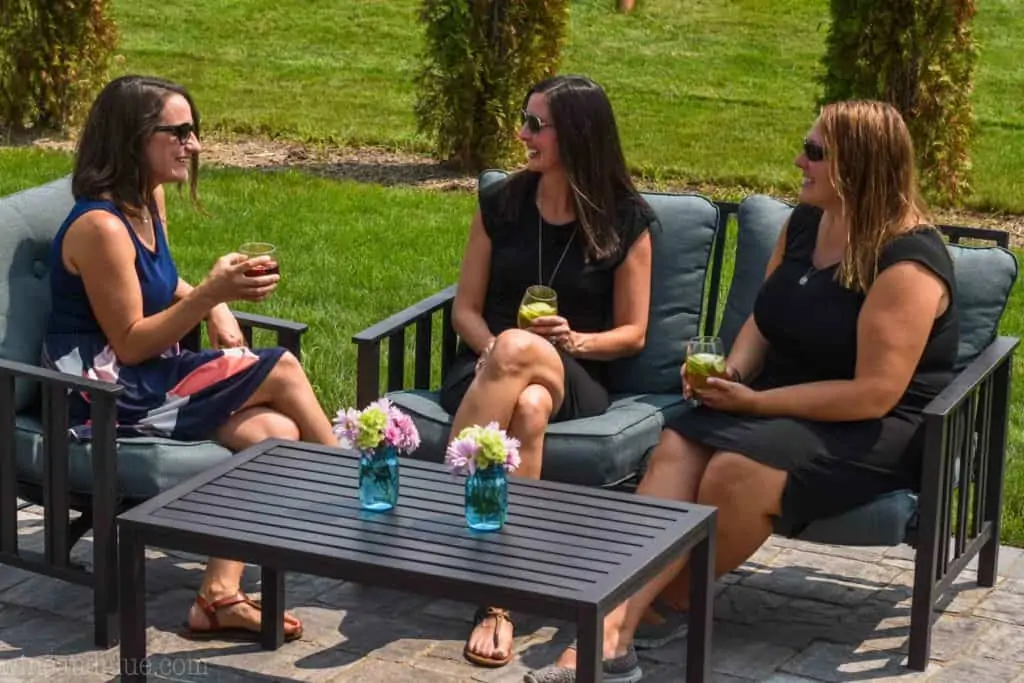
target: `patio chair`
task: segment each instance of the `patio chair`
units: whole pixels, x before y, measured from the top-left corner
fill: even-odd
[[[852,511],[797,529],[788,519],[777,519],[776,532],[803,540],[838,545],[893,546],[908,543],[916,548],[909,665],[918,671],[926,667],[935,605],[970,561],[978,557],[978,585],[993,586],[997,569],[1003,477],[1005,463],[1011,365],[1018,338],[998,336],[998,325],[1017,275],[1017,263],[1004,232],[955,226],[939,226],[947,236],[956,271],[961,340],[955,380],[925,409],[923,475],[920,489],[891,492]],[[698,334],[719,334],[729,346],[752,309],[773,246],[791,205],[757,194],[740,203],[714,202],[693,194],[644,193],[662,226],[653,233],[652,295],[646,348],[637,356],[612,363],[613,404],[606,415],[550,425],[545,436],[543,478],[592,486],[631,487],[636,481],[668,415],[683,409],[679,374],[685,339]],[[414,456],[440,461],[449,436],[451,417],[439,406],[436,387],[455,354],[456,336],[450,324],[454,285],[358,333],[357,401],[361,406],[381,395],[381,345],[387,342],[386,392],[395,403],[414,417],[424,443]],[[405,330],[415,328],[412,384],[405,382]],[[720,289],[730,261],[734,265],[719,325]],[[505,177],[502,171],[485,171],[480,178],[481,187]],[[959,246],[962,239],[995,243],[987,247]],[[439,317],[440,345],[434,351],[434,316]],[[727,229],[732,215],[737,218],[735,236]],[[735,243],[734,259],[726,259],[727,246]]]
[[[118,513],[230,457],[232,453],[213,441],[183,442],[154,437],[115,438],[114,401],[121,388],[115,385],[67,375],[38,367],[50,301],[47,261],[50,243],[73,203],[68,177],[0,199],[0,563],[90,587],[94,593],[94,640],[103,649],[117,644],[117,542],[114,519]],[[278,343],[300,356],[300,339],[307,326],[267,317],[235,312],[250,344],[254,327],[276,332]],[[92,398],[92,440],[80,443],[68,435],[68,393],[71,387],[88,388]],[[19,498],[44,506],[43,553],[19,548],[18,524]],[[92,527],[92,573],[72,561],[71,548]],[[200,336],[198,327],[181,342],[189,348],[198,349]]]

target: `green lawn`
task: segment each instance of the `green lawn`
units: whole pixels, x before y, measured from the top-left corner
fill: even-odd
[[[631,16],[614,13],[612,0],[573,0],[570,37],[562,70],[586,73],[605,85],[614,101],[630,163],[649,176],[687,182],[792,190],[797,176],[791,164],[800,140],[815,117],[816,75],[828,24],[827,0],[661,0],[645,2]],[[346,144],[382,144],[393,148],[424,149],[412,115],[414,73],[420,41],[415,0],[265,0],[192,2],[188,0],[116,0],[114,8],[123,36],[119,71],[150,72],[181,80],[193,90],[208,122],[221,133],[250,133]],[[980,4],[975,26],[982,49],[975,98],[978,127],[974,158],[976,191],[970,204],[1024,213],[1024,111],[1017,105],[1024,71],[1019,55],[1024,51],[1024,15],[1017,0],[988,0]]]
[[[473,197],[467,193],[442,193],[327,180],[293,172],[267,172],[209,169],[201,176],[201,191],[207,215],[193,210],[184,197],[169,192],[170,234],[172,247],[184,278],[194,282],[202,278],[216,257],[253,238],[279,244],[283,276],[280,288],[269,301],[246,309],[308,323],[311,329],[304,342],[304,361],[323,405],[330,413],[354,401],[356,357],[351,337],[356,332],[455,281],[467,225],[473,209]],[[1013,392],[1003,538],[1007,543],[1024,546],[1024,382],[1017,380]],[[0,147],[0,196],[50,180],[70,170],[69,157],[61,154]],[[1018,282],[1002,324],[1003,333],[1024,337],[1024,286]],[[1019,379],[1024,368],[1023,351],[1016,356],[1015,371]]]

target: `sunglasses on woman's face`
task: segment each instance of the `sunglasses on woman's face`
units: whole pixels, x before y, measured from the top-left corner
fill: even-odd
[[[535,135],[539,133],[546,127],[552,127],[551,124],[545,122],[538,116],[528,111],[524,110],[521,113],[521,118],[522,124],[526,126],[530,133]]]
[[[806,138],[803,143],[803,151],[808,160],[814,162],[821,162],[825,157],[825,149],[819,144]]]
[[[189,122],[176,125],[160,125],[155,127],[153,131],[160,132],[166,132],[170,133],[177,139],[180,144],[185,145],[194,133],[198,136],[197,130],[193,124]]]

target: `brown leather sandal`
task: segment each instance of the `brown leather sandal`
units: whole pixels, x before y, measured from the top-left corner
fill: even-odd
[[[209,622],[209,626],[205,628],[193,628],[186,622],[182,636],[194,640],[229,640],[258,641],[260,637],[260,631],[238,626],[221,626],[217,615],[219,611],[244,603],[257,610],[263,611],[261,601],[249,598],[244,592],[240,591],[234,595],[209,602],[201,595],[196,596],[195,603],[205,614]],[[301,622],[295,619],[299,626],[293,631],[284,630],[284,641],[290,641],[295,640],[301,637],[303,630]]]
[[[494,617],[495,623],[493,641],[495,649],[499,647],[499,634],[503,620],[508,622],[513,630],[513,640],[514,638],[514,625],[507,610],[495,607],[479,607],[476,612],[473,621],[473,631],[486,619]],[[506,665],[513,658],[514,640],[510,642],[508,651],[502,659],[482,656],[469,650],[468,638],[463,654],[468,661],[481,666],[495,668]]]

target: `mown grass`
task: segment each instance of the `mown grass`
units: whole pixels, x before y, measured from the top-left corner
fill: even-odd
[[[442,193],[327,180],[296,172],[264,172],[206,168],[200,181],[204,212],[194,210],[182,195],[168,193],[169,227],[172,248],[184,278],[194,282],[202,278],[217,256],[252,238],[279,244],[283,275],[280,288],[268,302],[243,308],[307,323],[311,328],[304,341],[303,359],[322,404],[330,412],[354,402],[356,358],[351,335],[455,281],[466,230],[473,208],[473,197],[467,193]],[[1024,545],[1024,381],[1013,385],[1003,540],[1014,545]],[[71,169],[69,156],[57,153],[0,148],[0,196],[53,179]],[[1004,334],[1024,336],[1024,286],[1018,282],[1001,325]],[[1024,352],[1018,353],[1014,365],[1018,378],[1024,368]]]
[[[797,179],[791,161],[816,112],[817,76],[829,20],[828,0],[661,0],[644,3],[630,16],[614,12],[610,0],[575,0],[562,70],[586,73],[607,87],[615,106],[629,160],[643,175],[683,182],[741,185],[771,192],[792,190]],[[202,4],[183,0],[115,0],[115,15],[122,33],[120,72],[153,72],[182,81],[193,90],[209,124],[220,134],[256,134],[312,141],[423,150],[427,142],[417,133],[412,110],[415,96],[413,81],[422,42],[416,15],[419,0],[356,0],[340,3],[329,0],[211,0]],[[1024,72],[1019,56],[1024,48],[1024,15],[1017,0],[989,0],[979,5],[975,26],[981,49],[975,98],[979,134],[974,147],[975,189],[971,206],[1024,213],[1024,113],[1017,104]]]

